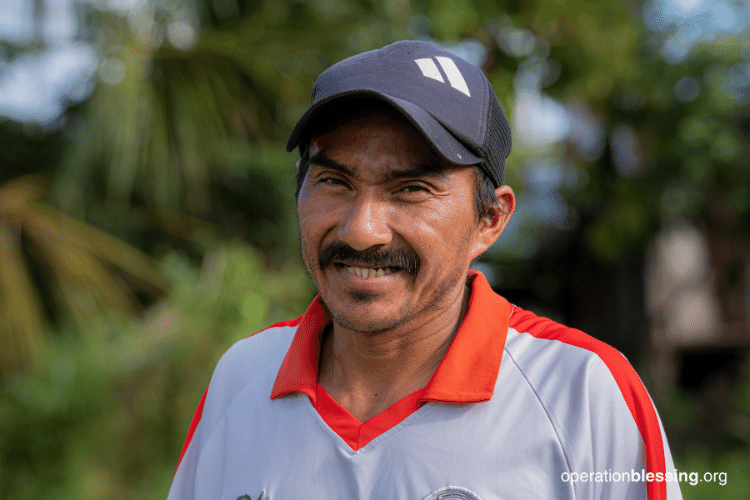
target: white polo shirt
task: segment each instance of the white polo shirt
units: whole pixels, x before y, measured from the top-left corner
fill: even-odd
[[[646,481],[675,471],[657,412],[634,370],[617,350],[585,334],[514,306],[492,291],[483,275],[473,271],[468,278],[472,291],[468,311],[447,352],[428,385],[362,424],[342,407],[317,383],[320,336],[329,319],[317,298],[298,320],[279,323],[234,345],[220,360],[191,426],[168,499],[245,500],[297,500],[302,498],[395,500],[472,499],[681,499],[677,481]]]

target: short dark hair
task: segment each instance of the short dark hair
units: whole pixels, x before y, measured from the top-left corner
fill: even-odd
[[[474,165],[475,175],[475,187],[474,198],[477,217],[479,222],[486,217],[491,217],[493,209],[500,209],[500,204],[495,192],[495,187],[493,182],[482,167]]]

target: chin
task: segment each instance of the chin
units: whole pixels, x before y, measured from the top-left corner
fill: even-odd
[[[344,328],[350,330],[368,334],[376,334],[391,330],[411,320],[413,316],[408,314],[386,315],[377,315],[367,314],[375,311],[370,310],[359,314],[355,311],[339,312],[331,311],[332,316],[335,323]]]
[[[353,319],[346,317],[334,316],[334,322],[345,329],[369,335],[376,335],[391,330],[403,322],[397,321],[387,321],[382,320],[364,321],[360,318]]]

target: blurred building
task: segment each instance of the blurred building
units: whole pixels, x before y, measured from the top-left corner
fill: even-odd
[[[750,350],[750,252],[747,247],[724,233],[703,231],[684,223],[664,230],[658,235],[647,259],[645,279],[646,307],[648,317],[651,352],[652,382],[657,392],[675,383],[689,390],[709,390],[718,386],[725,387],[741,376]]]

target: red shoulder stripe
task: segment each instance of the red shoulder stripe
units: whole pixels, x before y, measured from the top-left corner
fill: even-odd
[[[187,450],[194,434],[202,417],[202,413],[208,389],[207,387],[199,403],[192,419],[190,427],[185,441],[182,450],[178,463],[177,468],[178,469]]]
[[[638,428],[646,447],[647,461],[647,472],[664,474],[666,470],[664,450],[661,431],[656,412],[646,390],[634,369],[621,353],[607,344],[590,336],[579,330],[566,327],[546,318],[539,317],[528,311],[515,307],[511,316],[509,326],[519,332],[525,332],[537,338],[556,340],[577,347],[585,349],[597,355],[607,366],[616,382]],[[666,482],[649,481],[647,485],[648,500],[667,500]]]

